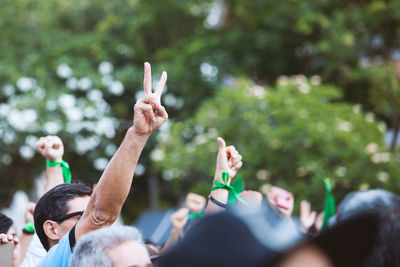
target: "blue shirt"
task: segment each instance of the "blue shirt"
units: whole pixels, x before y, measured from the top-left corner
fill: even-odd
[[[61,239],[59,243],[51,248],[43,259],[39,263],[36,267],[68,267],[70,258],[72,253],[72,249],[75,244],[75,227],[73,227],[68,234],[67,234]]]

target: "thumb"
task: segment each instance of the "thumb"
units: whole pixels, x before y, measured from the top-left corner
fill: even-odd
[[[224,140],[220,137],[218,137],[217,140],[219,144],[219,152],[225,152],[226,146],[226,144]]]

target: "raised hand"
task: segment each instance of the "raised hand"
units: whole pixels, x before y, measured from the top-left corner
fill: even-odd
[[[59,162],[63,160],[62,159],[64,152],[64,148],[63,144],[61,140],[58,136],[52,136],[48,135],[50,136],[42,137],[37,141],[36,146],[37,150],[41,153],[42,156],[48,160],[53,161]]]
[[[144,94],[143,98],[139,99],[135,105],[134,110],[134,114],[133,127],[136,134],[141,135],[149,135],[158,128],[168,119],[168,115],[165,109],[161,104],[161,96],[165,86],[167,78],[167,73],[163,72],[160,80],[157,85],[154,94],[152,91],[152,87],[151,68],[150,64],[146,62],[144,65],[145,72],[144,75]]]
[[[188,219],[189,209],[187,208],[182,208],[178,210],[177,210],[171,217],[173,227],[178,230],[182,230],[186,224]]]
[[[315,225],[317,232],[320,232],[322,228],[324,215],[324,212],[320,212],[317,216],[315,223]]]
[[[259,192],[251,190],[244,190],[243,192],[239,193],[239,196],[250,205],[255,207],[257,208],[261,207],[262,203],[262,194]],[[245,205],[239,201],[237,201],[236,200],[235,205],[246,207],[248,205]]]
[[[302,200],[300,204],[300,219],[302,230],[305,232],[307,232],[310,227],[312,227],[316,221],[317,213],[314,211],[311,212],[311,206],[310,202],[306,201],[307,200]]]
[[[193,193],[189,193],[186,197],[186,205],[190,210],[193,214],[199,213],[202,211],[206,203],[206,201],[204,197],[200,195]]]
[[[267,191],[266,193],[266,197],[271,206],[277,210],[286,217],[290,218],[294,207],[294,198],[293,194],[282,188],[276,186],[271,186]]]
[[[27,205],[25,212],[25,222],[31,222],[33,225],[34,221],[34,216],[33,218],[34,211],[36,204],[32,202],[29,202]]]
[[[223,183],[230,184],[231,180],[236,174],[242,165],[242,157],[235,148],[234,146],[226,147],[225,141],[220,137],[216,140],[218,141],[219,147],[216,164],[216,170],[214,178],[215,180]],[[215,190],[211,190],[210,196],[215,200],[223,204],[227,204],[229,193],[229,191],[222,189],[217,189]],[[205,210],[205,214],[209,214],[221,211],[226,207],[219,205],[214,201],[210,199]],[[223,172],[227,172],[229,175],[228,181],[222,178]]]
[[[11,243],[12,242],[14,243],[14,247],[12,261],[12,267],[18,267],[21,260],[21,251],[18,237],[15,236],[15,237],[11,234],[0,233],[0,245],[3,244]]]
[[[182,208],[178,210],[174,212],[175,213],[171,216],[172,226],[173,226],[171,230],[170,235],[167,241],[162,250],[163,254],[164,253],[176,245],[178,241],[183,234],[183,229],[186,224],[188,220],[188,216],[189,210],[188,208]]]
[[[218,137],[219,149],[217,157],[216,172],[216,179],[221,178],[220,175],[221,177],[222,172],[228,172],[229,174],[229,178],[231,179],[235,176],[237,172],[241,167],[243,163],[242,162],[242,157],[239,153],[234,146],[230,146],[226,147],[226,144],[224,140],[220,137]]]
[[[18,236],[17,238],[15,235],[15,238],[12,234],[0,233],[0,243],[2,244],[6,244],[12,242],[14,242],[14,244],[18,244],[19,242]]]

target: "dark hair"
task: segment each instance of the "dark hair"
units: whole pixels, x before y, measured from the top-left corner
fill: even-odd
[[[7,233],[10,228],[13,224],[13,221],[9,217],[2,213],[0,213],[0,233]]]
[[[41,197],[36,205],[34,212],[34,217],[35,229],[38,236],[43,246],[47,251],[50,249],[48,239],[45,233],[43,228],[43,224],[48,220],[55,220],[55,218],[65,215],[69,209],[67,202],[73,199],[84,196],[90,196],[92,192],[91,188],[85,185],[81,184],[68,184],[64,183],[57,186],[53,188],[46,193]]]
[[[372,266],[376,267],[391,266],[400,266],[400,242],[399,238],[400,234],[400,198],[392,193],[381,189],[372,190],[353,192],[346,196],[339,206],[337,214],[333,219],[333,223],[337,222],[341,222],[350,218],[351,217],[363,214],[371,214],[379,219],[379,228],[378,233],[373,250],[366,259],[363,266]]]

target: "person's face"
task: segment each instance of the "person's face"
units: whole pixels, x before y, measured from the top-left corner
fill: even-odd
[[[89,202],[90,198],[89,196],[82,196],[84,197],[79,197],[71,200],[67,202],[67,204],[69,208],[67,214],[71,214],[76,212],[80,212],[85,210]],[[62,235],[63,236],[71,230],[73,226],[77,223],[81,216],[82,215],[77,215],[63,221],[59,224],[61,233]]]
[[[274,267],[332,267],[334,266],[327,257],[324,252],[317,247],[313,245],[307,245],[299,248],[293,251],[287,256],[277,265]]]
[[[43,226],[45,233],[48,238],[49,242],[49,246],[51,247],[59,242],[61,238],[71,230],[73,226],[77,223],[81,216],[78,212],[83,212],[86,208],[90,199],[90,196],[82,196],[84,197],[79,197],[72,199],[67,202],[68,209],[67,213],[62,216],[67,218],[62,218],[61,221],[57,221],[55,217],[54,220],[47,220]],[[77,212],[79,214],[73,214]]]
[[[148,253],[144,245],[134,240],[130,240],[122,243],[108,250],[107,253],[112,261],[114,267],[147,267],[152,266]]]

